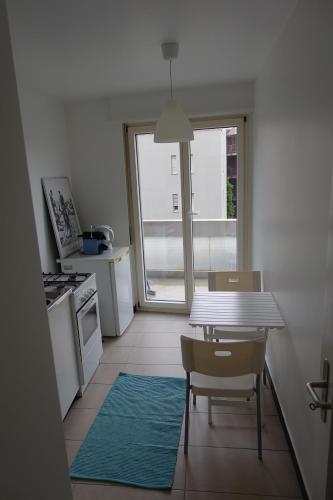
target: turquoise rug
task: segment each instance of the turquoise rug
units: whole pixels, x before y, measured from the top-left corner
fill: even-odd
[[[70,478],[118,482],[147,488],[170,489],[173,482],[184,409],[186,380],[178,378],[132,375],[120,373],[104,402],[79,451],[70,469]]]

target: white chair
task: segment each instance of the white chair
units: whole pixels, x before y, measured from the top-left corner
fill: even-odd
[[[184,453],[188,454],[190,392],[195,396],[208,396],[208,423],[212,424],[212,405],[237,405],[256,406],[258,446],[258,458],[262,461],[261,414],[261,375],[264,366],[266,339],[232,342],[223,342],[217,343],[181,336],[182,363],[187,377],[186,390],[185,433]]]
[[[260,271],[249,271],[245,272],[227,271],[208,272],[208,291],[229,291],[252,292],[259,292],[262,290],[261,285],[261,275]],[[209,340],[216,340],[220,339],[233,341],[242,339],[247,340],[261,338],[265,335],[265,330],[242,327],[232,328],[223,328],[219,327],[217,328],[211,329],[208,335]]]
[[[219,291],[254,291],[261,292],[261,271],[215,271],[208,273],[208,290]]]

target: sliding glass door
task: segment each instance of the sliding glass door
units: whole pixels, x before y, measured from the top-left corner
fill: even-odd
[[[152,133],[135,134],[136,160],[136,184],[134,188],[137,192],[137,204],[136,208],[137,226],[141,234],[138,241],[140,257],[140,271],[141,285],[143,289],[145,302],[180,303],[185,303],[184,243],[183,231],[181,171],[180,166],[180,149],[178,143],[158,144],[154,142]]]
[[[188,310],[195,290],[208,290],[208,272],[212,270],[234,270],[243,268],[243,226],[242,221],[243,199],[243,119],[200,121],[194,124],[194,141],[182,144],[176,143],[156,144],[153,139],[153,127],[139,126],[128,127],[128,139],[130,158],[130,193],[136,262],[138,293],[140,307],[165,310]]]

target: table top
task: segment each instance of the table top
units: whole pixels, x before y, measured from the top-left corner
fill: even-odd
[[[272,294],[269,292],[195,292],[193,300],[189,322],[191,326],[251,327],[274,328],[281,328],[285,327],[285,323],[280,313]]]

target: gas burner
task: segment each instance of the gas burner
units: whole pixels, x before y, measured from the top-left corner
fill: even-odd
[[[81,274],[77,273],[75,274],[71,274],[68,279],[70,281],[76,282],[80,283],[86,280],[90,275],[91,274],[85,274],[87,273]]]
[[[43,280],[45,287],[49,284],[63,286],[64,284],[69,285],[75,288],[79,286],[92,275],[89,273],[43,273]]]
[[[60,297],[71,290],[73,297],[73,301],[77,310],[91,297],[96,293],[96,283],[95,274],[87,273],[43,273],[43,281],[47,302],[47,306],[49,307]]]

